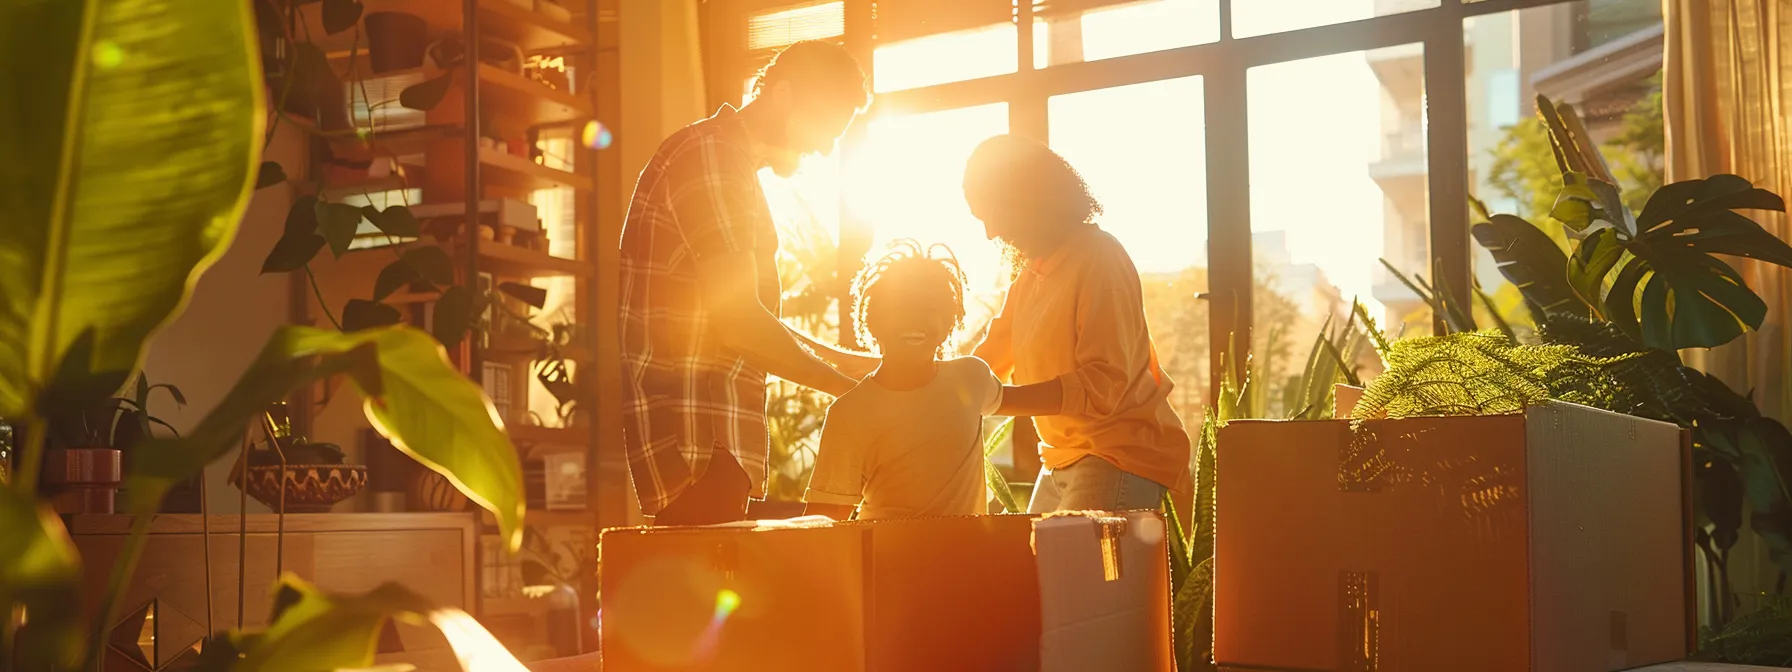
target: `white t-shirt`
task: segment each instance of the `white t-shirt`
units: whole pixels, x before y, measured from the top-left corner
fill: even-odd
[[[894,391],[869,378],[830,405],[805,502],[852,505],[863,503],[860,519],[982,514],[987,512],[981,418],[994,412],[1001,402],[1001,384],[984,361],[971,357],[942,361],[932,382],[914,390]]]

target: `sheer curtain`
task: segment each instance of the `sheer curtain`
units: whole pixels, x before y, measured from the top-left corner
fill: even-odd
[[[1792,5],[1783,0],[1664,0],[1666,35],[1664,106],[1667,138],[1666,179],[1670,182],[1724,173],[1738,174],[1759,186],[1792,200]],[[1732,344],[1695,355],[1694,364],[1720,377],[1740,391],[1751,389],[1763,411],[1783,421],[1792,420],[1792,303],[1792,271],[1753,260],[1734,259],[1739,270],[1769,306],[1768,319],[1759,330]],[[1788,238],[1788,221],[1784,213],[1754,212],[1749,214],[1776,236]]]
[[[1725,173],[1737,174],[1783,197],[1792,198],[1792,6],[1785,0],[1664,0],[1666,35],[1664,113],[1667,137],[1666,178],[1669,182]],[[1770,308],[1762,328],[1726,346],[1692,354],[1691,363],[1722,378],[1739,392],[1751,390],[1762,411],[1783,421],[1792,420],[1792,315],[1792,270],[1747,259],[1731,260]],[[1744,595],[1773,590],[1778,572],[1755,535],[1744,533],[1729,562],[1729,572],[1737,590]],[[1784,213],[1750,212],[1768,231],[1787,239],[1789,223]]]

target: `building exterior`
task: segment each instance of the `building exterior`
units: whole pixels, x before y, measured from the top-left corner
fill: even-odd
[[[1509,127],[1534,114],[1536,94],[1577,105],[1595,140],[1603,141],[1613,135],[1624,113],[1651,91],[1651,78],[1661,70],[1663,56],[1661,6],[1656,0],[1586,0],[1475,17],[1464,23],[1470,191],[1483,197],[1494,211],[1514,211],[1516,204],[1499,202],[1488,182],[1493,152]],[[1419,44],[1370,51],[1365,56],[1382,87],[1382,158],[1366,167],[1385,197],[1384,257],[1405,273],[1432,276],[1428,242],[1428,198],[1424,124],[1423,55]],[[1372,295],[1386,308],[1387,326],[1423,317],[1425,307],[1418,297],[1384,269],[1378,269]],[[1488,252],[1476,248],[1475,277],[1484,288],[1503,283]],[[1415,0],[1376,0],[1376,13],[1380,16],[1429,4]]]

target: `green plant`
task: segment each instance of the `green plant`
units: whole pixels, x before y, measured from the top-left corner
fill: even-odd
[[[1780,596],[1771,598],[1757,610],[1733,620],[1719,628],[1704,627],[1700,631],[1700,653],[1694,659],[1712,661],[1720,661],[1744,665],[1785,667],[1792,666],[1792,597]]]
[[[0,497],[0,649],[33,669],[97,668],[118,597],[134,573],[150,522],[167,490],[236,447],[250,418],[300,385],[326,376],[345,375],[364,393],[368,418],[403,451],[450,478],[470,499],[495,512],[511,548],[520,541],[523,500],[518,459],[478,388],[450,368],[437,341],[417,330],[390,326],[348,334],[290,325],[277,331],[223,401],[183,437],[143,437],[126,482],[134,521],[96,615],[82,615],[80,559],[61,524],[35,497],[49,422],[39,409],[87,407],[116,394],[140,364],[152,333],[178,314],[198,276],[227,247],[239,223],[258,164],[264,106],[247,4],[38,0],[0,5],[0,142],[0,184],[0,342],[0,414],[24,427],[18,475]],[[351,637],[348,603],[299,602],[285,617],[304,615]],[[285,640],[278,622],[265,634],[237,639],[251,660]],[[369,665],[371,648],[362,646],[354,657],[324,660],[325,648],[298,649],[325,667]]]
[[[1503,136],[1489,153],[1492,159],[1487,180],[1492,192],[1517,204],[1517,212],[1510,213],[1530,221],[1540,221],[1548,215],[1562,186],[1561,173],[1553,161],[1549,129],[1540,119],[1530,118],[1506,128]],[[1613,137],[1603,144],[1603,154],[1614,159],[1614,176],[1618,178],[1623,200],[1632,211],[1641,211],[1650,195],[1664,184],[1665,140],[1661,72],[1650,78],[1650,90],[1625,112]],[[1561,232],[1554,232],[1552,236],[1565,243]]]
[[[445,346],[453,347],[480,326],[478,318],[496,298],[473,289],[471,277],[456,282],[453,259],[443,247],[424,244],[400,247],[427,234],[406,203],[358,206],[329,198],[328,170],[316,174],[317,194],[297,197],[287,212],[282,236],[264,259],[262,273],[303,272],[330,323],[340,330],[353,331],[403,322],[403,314],[384,300],[401,290],[436,295],[430,330]],[[278,27],[266,37],[283,43],[284,62],[268,64],[268,76],[279,80],[274,115],[264,137],[271,142],[275,128],[284,121],[320,140],[354,138],[367,158],[336,157],[328,144],[317,145],[323,165],[364,170],[374,161],[396,161],[398,156],[382,144],[387,130],[380,127],[376,111],[393,101],[370,101],[367,89],[361,25],[363,6],[359,0],[321,0],[324,36],[311,36],[308,22],[296,18],[302,4],[255,0],[256,12],[265,14],[263,25]],[[365,222],[372,225],[383,235],[393,259],[378,273],[368,297],[349,299],[336,314],[323,301],[311,263],[326,247],[336,259],[349,252]],[[424,112],[441,104],[464,57],[464,49],[446,41],[433,55],[442,74],[402,90],[397,103]],[[341,91],[346,85],[367,108],[362,125],[346,129],[332,128],[328,120],[345,113],[349,100],[310,94],[318,90]],[[353,30],[354,40],[340,73],[315,40]],[[276,161],[261,162],[255,188],[266,188],[287,182],[287,172]],[[295,106],[315,122],[307,123],[288,117],[288,108]],[[403,170],[396,171],[400,195],[409,185]],[[452,239],[456,231],[432,231],[439,242]],[[498,287],[503,295],[522,284]],[[490,134],[489,123],[481,123],[481,132]]]
[[[129,450],[140,438],[153,435],[153,427],[158,426],[178,436],[177,431],[163,419],[150,414],[149,405],[153,390],[162,389],[180,406],[185,406],[185,395],[176,387],[166,383],[150,385],[145,373],[138,373],[126,388],[132,390],[132,396],[113,395],[87,404],[47,405],[40,409],[50,434],[46,439],[51,447],[102,447]]]
[[[1208,408],[1193,441],[1192,465],[1194,490],[1191,519],[1186,527],[1178,515],[1170,494],[1166,492],[1162,504],[1169,532],[1173,648],[1178,672],[1215,671],[1212,653],[1213,614],[1212,602],[1215,537],[1216,452],[1219,430],[1233,419],[1269,417],[1268,397],[1256,390],[1252,360],[1236,366],[1229,359],[1223,369],[1218,403]],[[1315,338],[1302,373],[1285,382],[1286,407],[1298,409],[1290,413],[1289,419],[1316,419],[1331,416],[1335,383],[1361,384],[1355,356],[1367,342],[1382,339],[1360,302],[1346,323],[1334,331],[1328,321]],[[998,475],[990,477],[993,490]]]
[[[1709,587],[1719,625],[1732,619],[1739,603],[1728,577],[1728,556],[1745,517],[1784,576],[1792,567],[1792,432],[1719,380],[1680,364],[1678,349],[1719,346],[1762,324],[1768,307],[1720,255],[1744,257],[1792,267],[1792,248],[1737,210],[1785,210],[1782,198],[1731,174],[1667,184],[1648,196],[1639,214],[1632,214],[1601,154],[1593,147],[1574,109],[1539,96],[1538,109],[1564,187],[1548,214],[1562,225],[1569,250],[1531,222],[1513,215],[1488,215],[1471,232],[1493,253],[1503,274],[1523,293],[1546,343],[1572,346],[1586,356],[1610,359],[1605,393],[1574,401],[1673,422],[1691,430],[1697,491],[1695,543],[1716,585]]]
[[[1026,510],[1018,501],[1007,478],[994,463],[991,459],[996,452],[1009,443],[1013,435],[1015,418],[1007,418],[985,439],[983,451],[983,461],[986,486],[988,490],[1002,507],[1004,513],[1022,513]]]

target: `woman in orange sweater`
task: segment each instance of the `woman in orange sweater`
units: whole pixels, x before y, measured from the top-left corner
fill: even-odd
[[[1109,511],[1158,507],[1166,490],[1185,496],[1191,492],[1189,436],[1168,401],[1174,385],[1159,366],[1146,323],[1138,273],[1122,244],[1095,224],[1101,208],[1078,173],[1061,157],[1039,142],[1004,134],[986,140],[971,154],[963,186],[972,214],[983,222],[987,237],[1006,245],[1020,267],[1002,310],[974,354],[1012,384],[1003,394],[1002,413],[1034,418],[1043,465],[1029,508],[1033,512],[1088,509]],[[856,378],[876,368],[878,360],[809,341],[819,354]]]

